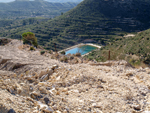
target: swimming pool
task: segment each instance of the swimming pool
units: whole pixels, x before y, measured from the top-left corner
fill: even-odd
[[[93,50],[97,49],[97,47],[92,46],[88,45],[84,45],[84,46],[77,47],[69,50],[67,52],[66,50],[66,55],[70,53],[71,54],[81,53],[81,55],[83,55],[92,51]]]

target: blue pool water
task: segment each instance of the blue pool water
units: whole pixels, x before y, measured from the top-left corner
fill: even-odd
[[[71,54],[75,54],[79,52],[79,54],[80,52],[82,56],[83,55],[93,50],[97,49],[97,47],[92,46],[88,45],[84,45],[84,46],[77,47],[69,50],[67,52],[66,50],[66,55],[70,53]]]

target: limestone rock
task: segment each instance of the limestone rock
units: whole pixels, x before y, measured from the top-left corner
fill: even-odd
[[[47,92],[45,88],[44,87],[40,87],[39,89],[40,93],[45,94],[47,94]]]
[[[44,86],[48,83],[44,82],[39,82],[38,85],[40,86]]]
[[[57,66],[59,65],[53,65],[51,69],[54,70],[59,67]]]
[[[9,87],[8,90],[10,93],[13,93],[14,91],[13,87]]]
[[[68,111],[66,110],[64,110],[63,113],[68,113]]]
[[[40,78],[42,81],[50,79],[49,78],[48,74],[47,73],[46,75],[44,75]]]
[[[48,69],[50,70],[47,70],[47,74],[49,75],[53,74],[54,71],[52,69]]]
[[[22,90],[21,88],[17,88],[17,94],[19,94],[23,91]]]
[[[133,108],[138,111],[141,110],[141,105],[137,104],[132,106],[134,107]]]
[[[141,112],[144,113],[150,113],[150,111],[143,111],[145,112]]]
[[[94,64],[89,65],[84,63],[80,64],[79,65],[81,59],[74,57],[74,61],[68,61],[73,64],[58,62],[60,60],[51,59],[53,54],[50,54],[49,58],[44,56],[40,56],[40,49],[38,48],[34,51],[28,51],[20,49],[16,45],[21,45],[23,49],[25,45],[22,45],[20,41],[18,43],[14,43],[15,47],[11,44],[8,46],[0,47],[0,58],[10,59],[2,62],[4,63],[0,65],[0,113],[7,113],[9,108],[13,108],[16,113],[55,113],[78,113],[102,113],[101,110],[105,113],[149,113],[150,107],[150,67],[137,69],[126,65],[126,61],[111,61],[103,63],[97,63],[91,60]],[[27,65],[16,68],[16,63],[27,64]],[[104,0],[108,3],[112,3],[106,0]],[[125,1],[119,0],[121,3]],[[131,57],[126,56],[127,59]],[[29,49],[29,46],[25,48]],[[14,71],[13,69],[14,65],[15,67]],[[133,1],[131,0],[125,0],[128,1]]]
[[[34,77],[33,79],[31,75],[27,76],[25,76],[24,79],[26,79],[31,83],[35,81]]]
[[[37,104],[38,108],[43,111],[47,113],[52,113],[53,111],[53,109],[52,109],[45,104],[42,103],[38,101]]]
[[[101,85],[97,85],[97,88],[105,88]]]
[[[32,98],[28,97],[27,96],[27,100],[33,102],[34,104],[34,100]]]
[[[102,108],[101,104],[95,103],[94,104],[93,102],[92,107],[97,108]]]
[[[42,76],[47,74],[47,70],[44,70],[40,72],[39,77],[43,77]]]
[[[68,90],[68,88],[65,88],[61,91],[63,92],[67,92]]]
[[[57,113],[63,113],[58,110],[54,112]]]
[[[53,113],[53,110],[49,107],[48,107],[42,111],[45,111],[43,112],[49,113]]]
[[[128,73],[125,75],[129,77],[133,76],[133,73]]]
[[[39,96],[41,95],[35,91],[30,94],[31,98],[35,99]]]

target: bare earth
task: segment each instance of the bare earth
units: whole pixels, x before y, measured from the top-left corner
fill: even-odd
[[[137,69],[132,67],[125,61],[111,61],[104,63],[85,63],[75,64],[71,65],[67,63],[63,63],[53,59],[51,59],[50,55],[46,57],[41,55],[39,50],[33,51],[29,51],[23,48],[22,42],[13,39],[10,43],[4,46],[0,46],[0,113],[7,113],[11,108],[17,113],[150,113],[150,68],[144,68]]]

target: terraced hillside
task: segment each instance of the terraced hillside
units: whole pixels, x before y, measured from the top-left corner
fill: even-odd
[[[134,65],[139,65],[143,62],[147,64],[150,64],[150,33],[150,29],[147,30],[139,32],[134,36],[127,35],[122,37],[119,37],[112,39],[110,43],[106,46],[97,51],[95,51],[88,55],[87,57],[91,59],[96,59],[98,61],[106,61],[108,58],[108,52],[110,49],[111,53],[111,60],[118,60],[123,59],[129,61],[131,63],[136,64]]]
[[[5,31],[0,35],[2,36],[4,35],[8,37],[14,38],[18,36],[22,33],[29,30],[35,33],[38,38],[40,44],[45,46],[45,48],[50,49],[54,49],[53,45],[54,41],[57,45],[58,49],[61,49],[66,48],[75,44],[81,42],[86,39],[92,38],[93,39],[97,41],[95,42],[101,43],[108,40],[109,39],[119,35],[121,36],[125,34],[123,33],[130,32],[135,32],[147,29],[149,28],[149,24],[150,2],[146,0],[124,0],[126,1],[118,0],[109,1],[103,0],[85,0],[82,2],[74,8],[61,16],[43,23],[32,26],[27,26],[23,28],[18,28],[14,29],[11,33],[13,35],[9,35],[9,31]]]

